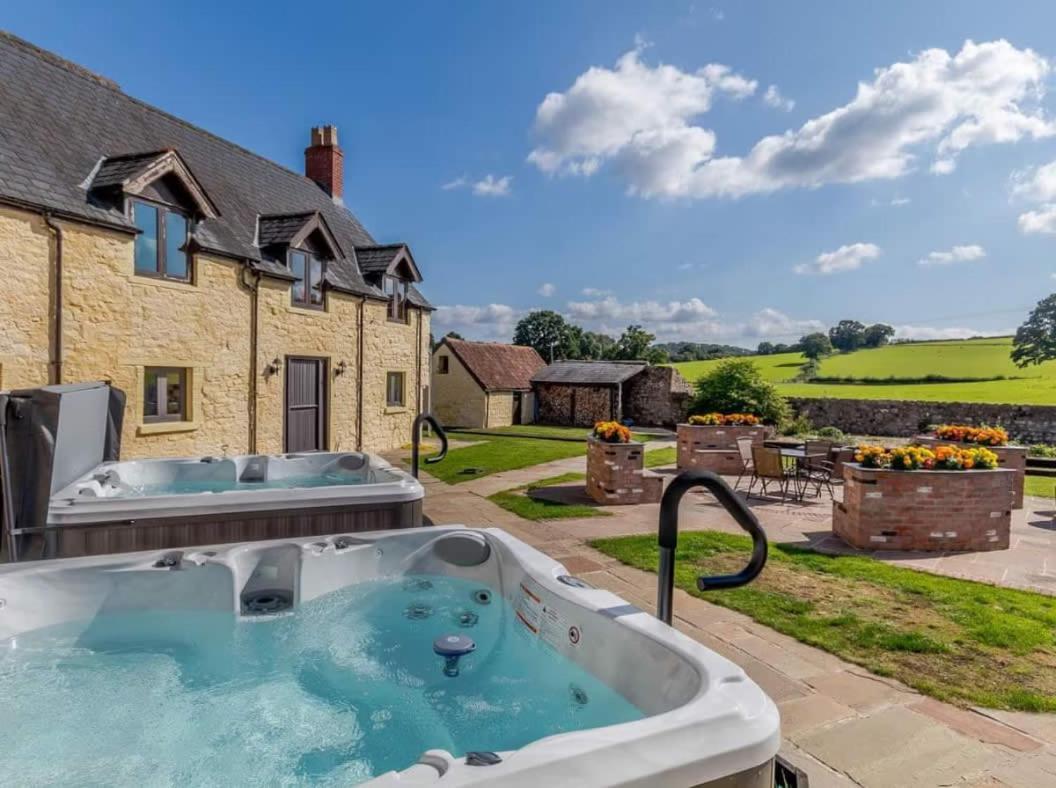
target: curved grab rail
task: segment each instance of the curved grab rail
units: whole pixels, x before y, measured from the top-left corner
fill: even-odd
[[[748,507],[718,475],[706,471],[685,471],[677,476],[668,486],[661,500],[658,541],[660,555],[658,573],[657,617],[665,623],[671,624],[674,581],[674,561],[678,535],[678,512],[681,499],[691,488],[699,486],[708,489],[737,522],[752,537],[752,554],[744,569],[735,574],[710,577],[697,577],[697,588],[702,591],[733,588],[750,583],[762,570],[767,560],[768,550],[766,536],[758,520]]]
[[[441,442],[440,453],[424,459],[425,464],[432,464],[443,460],[446,456],[448,449],[448,439],[446,433],[436,418],[429,413],[420,413],[414,420],[412,428],[412,475],[417,479],[419,475],[421,428],[424,423],[428,423],[436,433]]]

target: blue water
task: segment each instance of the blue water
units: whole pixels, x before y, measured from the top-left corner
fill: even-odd
[[[0,645],[0,779],[23,785],[267,785],[350,784],[412,764],[425,749],[442,748],[458,755],[470,750],[512,750],[546,735],[640,719],[643,714],[623,697],[531,635],[497,594],[487,606],[474,600],[475,584],[453,578],[426,576],[362,583],[309,602],[292,614],[251,621],[220,613],[150,611],[136,614],[99,616],[78,636],[65,626],[36,631]],[[461,660],[456,678],[443,676],[443,659],[432,654],[433,639],[448,632],[473,637],[478,649]]]
[[[316,474],[297,475],[257,482],[242,482],[232,479],[196,479],[174,480],[162,483],[137,485],[131,487],[122,494],[131,497],[182,494],[211,493],[234,491],[277,489],[312,488],[341,485],[357,485],[389,481],[390,478],[374,476],[358,476],[346,474]]]

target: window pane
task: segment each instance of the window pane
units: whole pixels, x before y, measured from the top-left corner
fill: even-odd
[[[310,268],[310,296],[312,305],[321,305],[323,302],[322,279],[322,264],[320,260],[313,257],[309,258]]]
[[[145,273],[158,273],[158,212],[155,207],[144,203],[133,202],[133,216],[136,227],[142,231],[135,237],[135,271]]]
[[[165,218],[166,225],[165,234],[165,272],[167,276],[175,278],[186,279],[188,274],[187,254],[183,249],[187,240],[187,221],[185,217],[175,212],[165,211]]]
[[[177,370],[168,370],[166,376],[166,415],[173,416],[183,416],[183,411],[184,392],[183,377],[182,372]]]
[[[155,417],[159,415],[158,406],[158,375],[157,371],[148,368],[145,372],[144,407],[144,417]]]
[[[388,373],[387,380],[387,405],[403,405],[403,373]]]
[[[290,256],[290,260],[291,272],[297,279],[293,286],[293,301],[302,303],[305,303],[305,273],[306,261],[304,253],[294,252]]]

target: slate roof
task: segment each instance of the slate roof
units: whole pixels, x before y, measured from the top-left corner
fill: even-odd
[[[122,185],[128,180],[139,173],[162,155],[163,151],[153,151],[153,152],[111,157],[102,162],[91,182],[91,187],[99,189]]]
[[[534,348],[500,343],[475,342],[444,337],[437,349],[446,345],[466,368],[485,391],[511,391],[531,389],[532,375],[546,365]]]
[[[364,274],[375,273],[383,273],[402,248],[404,244],[393,244],[377,246],[365,246],[356,248],[356,256],[361,270]]]
[[[301,212],[301,213],[270,216],[261,216],[259,220],[258,245],[263,246],[287,243],[301,230],[309,219],[314,216],[314,212]]]
[[[559,361],[544,368],[532,376],[531,383],[547,383],[593,385],[617,385],[636,375],[648,366],[645,362],[629,361]]]
[[[355,217],[308,178],[123,93],[113,82],[0,30],[0,202],[52,210],[59,215],[132,231],[131,221],[115,207],[90,198],[85,184],[99,176],[103,160],[112,161],[104,177],[115,180],[120,174],[113,158],[127,159],[130,168],[152,152],[174,150],[184,160],[219,211],[219,217],[195,223],[194,240],[203,250],[245,260],[269,275],[290,278],[285,265],[263,258],[254,242],[258,215],[320,212],[348,258],[338,260],[327,267],[327,283],[341,290],[382,299],[384,293],[364,279],[350,251],[358,246],[376,246],[376,241]],[[432,308],[416,288],[412,288],[412,304]]]

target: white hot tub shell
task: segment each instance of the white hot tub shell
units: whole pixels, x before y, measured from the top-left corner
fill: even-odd
[[[758,787],[772,785],[773,762],[781,742],[777,707],[739,667],[616,596],[571,579],[563,566],[500,530],[446,526],[315,538],[293,539],[25,563],[0,567],[0,642],[11,648],[21,634],[60,624],[87,627],[101,616],[131,612],[230,611],[236,616],[248,615],[245,602],[264,583],[270,590],[287,595],[296,616],[297,606],[357,583],[403,575],[440,575],[472,580],[502,597],[519,616],[538,622],[536,637],[619,693],[644,714],[640,720],[546,736],[516,750],[497,753],[502,761],[488,766],[467,765],[465,753],[426,749],[414,764],[375,776],[369,786],[446,786],[493,785],[509,788],[549,786]]]

